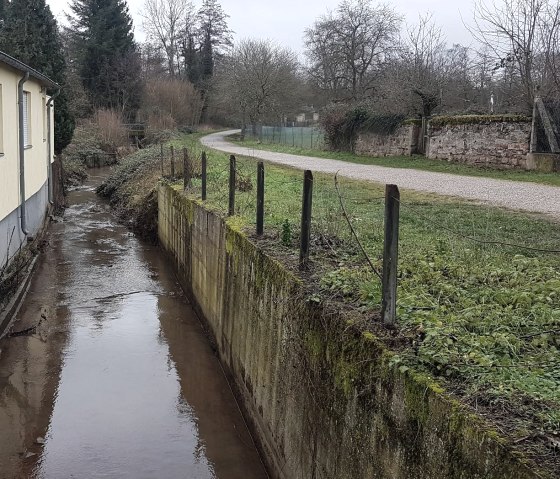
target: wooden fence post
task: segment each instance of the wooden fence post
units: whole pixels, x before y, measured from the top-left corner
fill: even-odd
[[[171,156],[171,160],[170,171],[171,178],[175,178],[175,172],[174,153],[174,148],[172,144],[170,147]]]
[[[400,199],[400,193],[397,185],[386,185],[385,198],[385,229],[384,242],[383,265],[382,294],[382,320],[387,325],[394,325],[396,321],[397,279],[398,254],[399,221]]]
[[[264,169],[264,162],[258,162],[257,169],[257,199],[256,222],[256,234],[260,236],[264,231]]]
[[[228,216],[233,216],[235,213],[235,198],[236,176],[236,159],[234,155],[230,155],[230,163],[229,186],[229,197]]]
[[[164,175],[164,147],[162,142],[160,145],[161,168],[161,172],[163,178]]]
[[[301,230],[300,251],[299,266],[300,270],[308,269],[311,224],[312,208],[313,175],[310,170],[305,170],[304,175],[304,182],[302,202]]]
[[[186,190],[190,187],[191,181],[191,169],[189,163],[188,151],[187,148],[183,148],[183,184],[184,190]]]
[[[203,201],[207,200],[206,199],[207,193],[207,157],[205,152],[202,152],[201,159],[201,173],[202,189],[201,196]]]

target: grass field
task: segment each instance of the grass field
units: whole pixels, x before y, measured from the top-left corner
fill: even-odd
[[[394,360],[399,368],[413,368],[429,374],[480,412],[494,417],[497,427],[519,440],[536,432],[551,441],[560,428],[560,230],[557,224],[543,218],[402,190],[398,295],[398,316],[399,334],[403,344]],[[340,197],[332,175],[315,174],[312,232],[312,266],[310,278],[314,301],[342,302],[363,313],[375,335],[380,329],[374,323],[380,304],[380,281],[372,271],[351,234],[341,207],[341,201],[373,265],[380,271],[383,234],[383,185],[340,178]],[[297,261],[303,172],[267,163],[265,193],[265,238],[257,241],[292,268]],[[255,226],[256,188],[256,161],[239,157],[238,162],[238,190],[236,194],[236,222],[251,236]],[[208,154],[208,199],[205,205],[222,215],[228,210],[228,155],[210,150]],[[189,135],[173,140],[176,148],[188,147],[197,170],[202,147],[199,142],[200,135]],[[200,179],[195,178],[189,195],[200,198]],[[560,472],[560,458],[553,454],[545,458]],[[153,149],[152,169],[159,168],[157,149]],[[547,443],[540,441],[539,457],[546,457]]]
[[[556,186],[560,186],[560,173],[545,173],[530,171],[506,170],[497,170],[453,163],[440,160],[431,160],[425,157],[417,155],[411,157],[407,156],[399,157],[376,157],[356,155],[348,152],[333,152],[318,148],[307,148],[293,147],[289,144],[263,143],[247,139],[241,142],[233,135],[232,140],[246,147],[251,148],[307,156],[332,159],[359,164],[412,169],[479,177],[484,177],[507,180],[532,182]]]

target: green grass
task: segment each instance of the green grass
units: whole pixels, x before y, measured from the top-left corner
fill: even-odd
[[[477,243],[468,238],[524,245],[543,249],[560,250],[560,231],[557,224],[538,217],[403,191],[401,209],[398,316],[403,330],[418,337],[417,352],[409,349],[400,355],[399,362],[424,369],[436,376],[468,382],[467,393],[475,395],[483,393],[494,399],[507,398],[521,404],[526,397],[538,404],[533,406],[534,419],[544,428],[560,428],[560,283],[560,255],[533,251],[522,248]],[[362,257],[343,217],[332,175],[315,174],[313,227],[315,247],[313,259],[317,263],[316,272],[323,297],[335,296],[367,311],[378,310],[380,302],[380,285]],[[303,175],[299,171],[270,164],[266,168],[266,228],[277,240],[278,252],[296,254]],[[340,178],[343,203],[362,242],[377,268],[381,269],[383,218],[382,186]],[[223,213],[227,205],[227,156],[211,151],[209,155],[209,206]],[[254,226],[255,203],[255,161],[239,157],[239,175],[251,177],[253,191],[237,193],[238,213],[250,228]],[[292,249],[283,246],[287,228],[292,238]],[[190,148],[197,148],[197,137],[187,139]]]
[[[560,173],[546,173],[530,171],[498,170],[483,168],[437,160],[431,160],[422,156],[377,157],[357,155],[347,152],[335,152],[317,149],[307,149],[277,144],[262,143],[252,140],[239,141],[233,135],[232,140],[240,145],[250,148],[307,156],[312,156],[320,158],[334,159],[346,162],[368,165],[372,165],[397,168],[414,169],[427,171],[469,176],[482,177],[515,181],[522,181],[538,183],[556,186],[560,186]]]
[[[523,437],[527,430],[551,433],[560,429],[560,255],[526,249],[519,246],[484,244],[471,239],[494,241],[560,251],[560,230],[557,224],[543,218],[402,190],[398,293],[398,325],[407,345],[399,351],[394,363],[401,368],[414,368],[427,373],[461,394],[465,402],[508,412],[513,420],[500,426]],[[312,284],[315,288],[314,301],[344,301],[363,313],[365,318],[375,318],[380,306],[380,283],[361,254],[344,218],[332,175],[315,174],[312,232]],[[297,259],[303,172],[282,166],[266,164],[265,237],[261,245],[292,266]],[[384,208],[383,191],[380,185],[341,178],[339,186],[346,211],[367,253],[378,270],[382,268],[383,214]],[[249,235],[254,230],[256,160],[238,157],[238,176],[243,190],[236,193],[236,214]],[[205,206],[221,214],[226,213],[228,198],[228,155],[208,149],[208,199]],[[188,147],[192,158],[199,158],[202,148],[199,142],[201,133],[174,140],[175,148]],[[195,178],[189,195],[200,198],[200,179]]]

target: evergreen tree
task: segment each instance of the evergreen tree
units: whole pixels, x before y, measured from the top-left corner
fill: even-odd
[[[200,57],[198,49],[197,49],[194,36],[190,34],[183,49],[183,54],[185,62],[185,67],[187,78],[193,85],[198,86],[200,83]]]
[[[214,71],[215,55],[220,55],[224,49],[232,46],[232,33],[227,24],[228,15],[223,10],[217,0],[203,0],[202,5],[197,15],[198,27],[198,36],[200,40],[200,81],[205,84],[213,75]]]
[[[122,0],[74,0],[70,7],[74,15],[71,19],[71,29],[78,53],[79,73],[93,108],[109,108],[119,110],[131,119],[135,116],[140,103],[141,75],[141,65],[139,52],[133,36],[133,26],[126,2]]]
[[[66,64],[63,54],[63,48],[59,35],[56,21],[50,9],[43,0],[13,0],[8,3],[0,0],[0,4],[3,9],[3,21],[0,25],[0,50],[12,56],[47,76],[60,85],[62,90],[56,100],[54,124],[55,132],[55,153],[60,153],[65,146],[71,141],[74,129],[74,120],[68,108],[67,93],[65,89],[66,79]],[[55,93],[49,90],[49,94]]]
[[[224,49],[232,46],[232,33],[227,24],[228,15],[223,10],[217,0],[203,0],[202,5],[197,14],[197,21],[198,25],[197,34],[199,41],[199,48],[196,57],[196,70],[194,70],[197,80],[193,82],[201,93],[203,102],[201,112],[203,120],[207,120],[208,103],[212,85],[216,57],[222,54]]]

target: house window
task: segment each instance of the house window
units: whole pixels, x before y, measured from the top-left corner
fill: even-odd
[[[23,119],[24,131],[23,129],[24,137],[24,147],[31,147],[31,127],[30,123],[31,115],[31,96],[29,92],[23,91]]]

